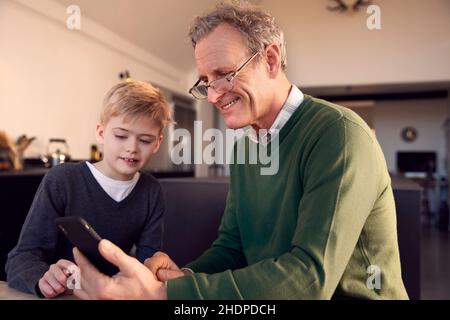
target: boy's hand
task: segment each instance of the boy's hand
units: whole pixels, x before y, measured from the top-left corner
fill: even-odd
[[[49,269],[39,281],[38,285],[41,292],[46,298],[51,298],[55,297],[66,291],[67,286],[67,278],[71,275],[68,270],[70,266],[74,265],[74,263],[67,260],[61,259],[57,263],[50,265]]]

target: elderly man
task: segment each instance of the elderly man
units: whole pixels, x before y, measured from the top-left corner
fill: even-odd
[[[286,76],[286,50],[283,34],[270,15],[249,6],[223,3],[206,15],[196,18],[190,32],[200,79],[189,92],[197,99],[207,98],[221,113],[227,126],[234,129],[252,126],[254,133],[269,133],[244,136],[245,144],[270,145],[276,138],[280,145],[272,150],[279,155],[279,169],[275,175],[260,175],[259,164],[232,164],[227,204],[217,239],[208,251],[181,270],[166,254],[159,252],[142,265],[105,239],[100,244],[100,252],[122,271],[112,278],[102,275],[75,249],[76,260],[82,271],[81,288],[74,293],[82,298],[213,299],[320,299],[343,298],[372,299],[408,299],[402,280],[397,240],[395,207],[390,180],[382,151],[368,126],[351,110],[303,94]],[[380,281],[372,283],[368,277],[373,271]]]

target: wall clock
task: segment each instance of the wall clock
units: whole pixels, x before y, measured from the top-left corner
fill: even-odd
[[[417,134],[418,136],[417,130],[413,127],[405,127],[401,132],[401,136],[404,141],[409,143],[415,141],[417,138]]]

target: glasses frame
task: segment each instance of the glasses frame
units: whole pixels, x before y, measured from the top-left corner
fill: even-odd
[[[208,97],[207,93],[206,95],[199,93],[199,88],[202,87],[206,88],[206,92],[211,87],[216,93],[220,94],[220,92],[218,92],[214,86],[214,83],[218,83],[217,82],[225,79],[226,80],[231,84],[233,83],[232,82],[245,67],[260,53],[256,52],[240,66],[237,70],[232,72],[221,78],[215,80],[208,84],[203,85],[199,85],[199,83],[203,80],[199,79],[189,90],[189,94],[191,94],[195,99],[199,100],[203,100],[207,98]],[[192,92],[194,91],[198,93],[202,95],[198,97]],[[223,93],[230,91],[233,87],[232,85],[231,88],[221,93]]]

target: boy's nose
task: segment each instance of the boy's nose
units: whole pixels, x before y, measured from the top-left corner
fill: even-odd
[[[137,140],[134,139],[130,139],[129,143],[126,146],[126,151],[130,153],[135,153],[137,150]]]

